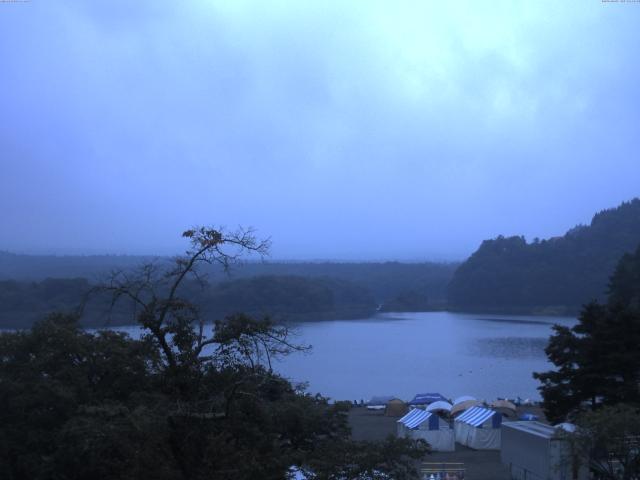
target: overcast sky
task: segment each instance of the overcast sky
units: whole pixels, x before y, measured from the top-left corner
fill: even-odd
[[[178,234],[189,226],[201,224],[253,226],[273,240],[272,257],[282,259],[459,259],[468,256],[486,238],[523,233],[528,239],[560,235],[576,224],[589,222],[594,212],[640,195],[640,3],[606,3],[596,0],[534,2],[462,1],[284,1],[32,0],[27,3],[0,3],[0,249],[28,253],[174,253],[184,248]]]

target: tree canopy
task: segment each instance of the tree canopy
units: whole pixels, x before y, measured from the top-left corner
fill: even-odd
[[[640,416],[638,408],[623,404],[612,406],[606,406],[595,411],[588,411],[580,414],[576,420],[577,427],[574,432],[561,434],[561,438],[568,440],[569,446],[567,450],[569,456],[566,460],[571,461],[575,467],[581,465],[588,465],[597,478],[603,480],[632,480],[640,477],[640,450],[637,443],[640,438]]]
[[[382,443],[352,442],[346,416],[350,404],[332,403],[320,395],[313,395],[278,375],[272,368],[272,359],[309,348],[291,341],[288,328],[242,314],[233,315],[212,325],[206,323],[198,306],[182,297],[184,281],[203,281],[197,266],[215,261],[226,268],[244,253],[264,253],[266,244],[257,240],[250,231],[227,232],[217,229],[199,228],[184,232],[192,247],[168,271],[147,263],[135,271],[116,271],[99,290],[112,296],[114,302],[126,301],[135,304],[135,319],[145,332],[138,341],[112,331],[89,332],[79,328],[77,316],[57,314],[37,323],[31,330],[0,334],[0,477],[10,479],[135,479],[139,478],[178,479],[285,479],[293,466],[318,479],[352,479],[390,475],[398,479],[417,478],[416,462],[430,450],[425,442],[391,438]]]
[[[553,421],[559,421],[587,409],[594,409],[602,405],[612,405],[623,403],[640,406],[640,317],[640,246],[634,253],[622,256],[610,281],[608,302],[604,304],[593,302],[583,308],[577,324],[571,328],[557,325],[546,349],[550,361],[556,366],[555,370],[533,375],[543,383],[540,388],[547,417]]]
[[[636,198],[615,208],[597,213],[588,226],[576,226],[563,236],[542,240],[536,239],[529,243],[522,236],[502,237],[485,241],[456,271],[448,287],[449,306],[456,309],[467,310],[555,313],[559,314],[578,313],[582,305],[593,300],[604,301],[606,296],[607,279],[622,255],[633,251],[640,242],[640,199]]]

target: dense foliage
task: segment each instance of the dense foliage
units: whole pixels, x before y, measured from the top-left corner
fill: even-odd
[[[640,478],[640,450],[637,443],[640,438],[640,413],[637,407],[620,404],[613,406],[606,406],[595,411],[584,412],[576,419],[577,428],[574,433],[562,435],[569,441],[569,460],[577,467],[581,464],[589,466],[597,480],[631,480]]]
[[[323,277],[309,278],[294,276],[261,276],[222,282],[204,291],[199,304],[214,316],[222,317],[235,312],[242,312],[258,315],[274,315],[282,319],[294,321],[368,317],[375,312],[376,304],[371,294],[367,289],[347,281]]]
[[[132,271],[115,271],[98,291],[111,297],[113,305],[123,302],[135,304],[135,319],[144,331],[140,341],[109,331],[90,333],[80,329],[75,316],[55,315],[28,330],[0,334],[0,476],[9,479],[140,479],[285,479],[293,466],[318,479],[352,479],[390,474],[399,479],[416,477],[416,461],[428,452],[427,444],[398,438],[375,444],[350,441],[346,413],[351,404],[329,404],[325,398],[308,394],[271,370],[273,358],[309,348],[291,343],[287,327],[273,325],[268,319],[257,321],[244,314],[231,315],[208,331],[203,311],[183,295],[202,279],[198,267],[215,263],[226,269],[240,256],[249,253],[265,254],[269,243],[258,241],[250,230],[226,231],[201,227],[183,232],[191,245],[185,256],[177,258],[171,269],[149,262]]]
[[[223,318],[231,313],[244,312],[258,316],[269,315],[280,321],[296,321],[367,317],[374,313],[377,305],[368,290],[347,281],[328,278],[310,278],[290,276],[262,276],[203,285],[193,280],[184,282],[182,289],[183,296],[198,305],[210,318]],[[0,327],[28,327],[49,312],[57,311],[70,313],[77,312],[92,287],[86,279],[48,279],[38,282],[0,281]],[[94,291],[92,302],[84,306],[82,324],[92,326],[127,324],[131,323],[131,308],[123,304],[112,310],[108,297]]]
[[[546,350],[549,359],[558,369],[533,375],[543,383],[540,388],[544,401],[544,407],[548,418],[553,421],[560,421],[585,409],[594,409],[602,405],[612,405],[623,403],[640,406],[640,246],[633,254],[623,255],[611,279],[608,302],[604,304],[593,302],[584,307],[575,327],[555,326],[555,333],[551,338]]]
[[[444,308],[444,305],[440,305],[432,303],[424,292],[412,290],[408,291],[402,292],[396,296],[383,304],[381,310],[391,312],[406,312],[427,311],[439,308]]]
[[[245,316],[235,316],[217,325],[215,340],[206,356],[196,359],[192,339],[177,338],[173,346],[177,357],[170,363],[153,333],[135,341],[123,334],[110,331],[91,333],[79,329],[75,317],[56,315],[36,324],[32,330],[0,334],[0,478],[9,480],[30,479],[284,479],[292,464],[314,472],[317,478],[357,478],[361,473],[392,472],[399,478],[414,478],[414,461],[426,454],[426,445],[393,439],[377,444],[350,441],[346,415],[349,405],[328,403],[324,398],[307,394],[270,370],[263,361],[268,351],[272,355],[288,350],[284,332],[264,322],[256,322]],[[178,336],[187,333],[179,328],[173,331]]]
[[[404,292],[416,291],[428,297],[430,305],[438,307],[443,305],[446,300],[446,288],[458,264],[452,263],[417,262],[413,263],[387,262],[288,262],[267,261],[263,262],[248,262],[236,265],[232,273],[234,279],[241,279],[264,276],[291,276],[311,278],[323,277],[351,282],[369,290],[377,303],[384,303]],[[150,257],[130,256],[37,256],[11,254],[6,252],[0,252],[0,280],[34,281],[38,282],[48,278],[86,278],[93,284],[112,270],[127,270],[152,261]],[[203,266],[203,271],[212,279],[220,278],[223,272],[219,265]]]
[[[0,327],[27,327],[33,324],[37,319],[41,318],[49,312],[62,311],[71,312],[76,311],[81,303],[84,295],[90,290],[89,282],[84,278],[68,279],[53,279],[49,278],[39,282],[30,282],[10,280],[0,281]]]
[[[513,311],[549,313],[571,313],[579,311],[580,306],[592,300],[603,300],[606,292],[607,277],[613,270],[619,258],[624,254],[633,251],[640,242],[640,199],[635,199],[612,209],[603,211],[595,215],[589,226],[579,226],[567,232],[564,236],[527,243],[523,237],[499,237],[493,240],[484,241],[478,250],[456,270],[449,286],[448,295],[450,307],[460,309],[477,309],[497,311]]]

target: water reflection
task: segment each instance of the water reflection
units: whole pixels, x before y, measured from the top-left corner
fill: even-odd
[[[571,326],[576,320],[564,317],[529,317],[525,316],[475,315],[446,312],[421,312],[416,313],[384,313],[362,320],[308,322],[297,325],[297,343],[313,345],[310,354],[294,354],[277,363],[276,369],[295,382],[309,382],[309,389],[337,399],[365,399],[375,395],[393,395],[408,400],[417,392],[439,392],[449,398],[470,394],[478,398],[491,399],[501,397],[539,398],[538,383],[532,377],[532,372],[550,370],[551,366],[543,353],[554,323]],[[135,337],[140,335],[140,327],[119,327]]]
[[[554,322],[546,320],[534,319],[525,319],[519,318],[521,319],[507,318],[478,318],[477,320],[489,322],[504,323],[522,324],[539,325],[552,325]]]
[[[546,357],[544,350],[548,342],[548,338],[524,337],[496,337],[494,338],[487,338],[474,340],[471,344],[471,348],[474,354],[484,356],[495,358],[513,359],[532,358],[538,358],[545,359]]]
[[[323,393],[337,399],[356,399],[385,394],[408,398],[421,391],[439,392],[448,397],[470,394],[480,398],[512,397],[539,398],[538,383],[532,377],[533,372],[551,369],[544,352],[553,324],[558,323],[568,325],[575,323],[575,319],[560,317],[543,317],[464,314],[447,312],[423,312],[419,313],[384,313],[365,320],[304,323],[298,326],[302,340],[314,346],[311,355],[286,358],[278,367],[280,372],[292,379],[309,381],[311,391]]]

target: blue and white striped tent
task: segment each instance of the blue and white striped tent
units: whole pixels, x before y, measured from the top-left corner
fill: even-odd
[[[418,439],[422,439],[428,442],[434,451],[455,451],[455,440],[454,433],[447,422],[434,413],[417,408],[412,410],[397,421],[397,433],[398,437]]]
[[[478,406],[476,406],[471,408],[456,418],[456,421],[460,421],[475,427],[482,427],[482,425],[490,419],[492,420],[492,428],[499,428],[501,424],[502,416],[499,412]]]
[[[421,409],[413,409],[404,416],[397,421],[402,424],[409,429],[414,429],[418,427],[425,422],[428,422],[428,430],[435,430],[439,428],[438,423],[439,417],[436,415]]]
[[[455,419],[454,429],[456,441],[471,448],[478,449],[500,449],[500,437],[502,418],[502,414],[496,411],[481,407],[475,406],[466,411]]]

